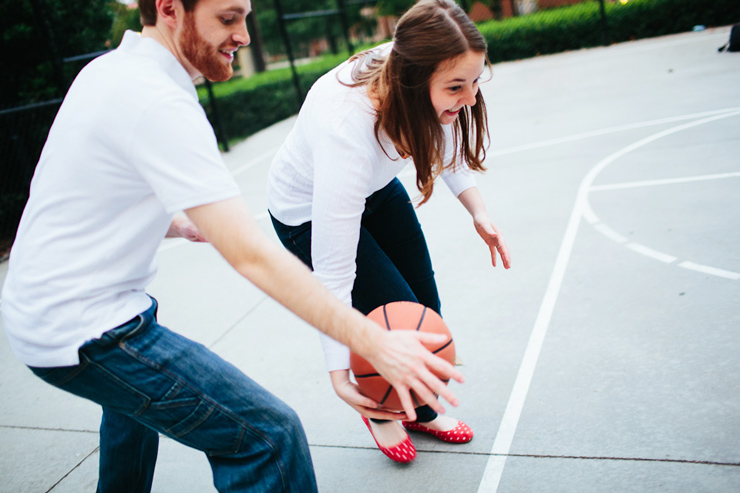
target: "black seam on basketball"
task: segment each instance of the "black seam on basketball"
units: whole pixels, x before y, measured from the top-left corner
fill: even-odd
[[[422,325],[427,308],[428,307],[424,307],[418,324],[416,330],[417,332],[421,330],[420,329]]]
[[[421,406],[421,405],[418,401],[415,393],[412,389],[410,392],[410,394],[414,403],[414,407],[417,408]]]
[[[372,373],[368,374],[354,375],[355,379],[359,379],[373,377],[378,377],[381,375],[378,373]]]
[[[453,343],[453,341],[451,338],[450,341],[443,346],[432,352],[435,354],[441,351],[446,348],[451,344]]]
[[[388,398],[393,389],[394,388],[390,385],[388,385],[388,389],[385,394],[381,401],[379,402],[382,406]]]
[[[388,331],[391,331],[390,323],[389,322],[386,307],[388,305],[383,305],[383,311],[386,327]]]

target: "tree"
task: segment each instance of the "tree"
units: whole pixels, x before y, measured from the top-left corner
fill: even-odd
[[[62,96],[65,88],[59,86],[70,82],[76,73],[75,67],[69,66],[62,68],[63,74],[58,74],[60,66],[55,67],[52,61],[105,49],[110,32],[113,15],[111,0],[89,0],[82,2],[59,0],[13,0],[0,3],[0,64],[3,68],[3,76],[0,80],[0,107],[15,106]]]
[[[138,7],[131,8],[127,5],[115,0],[110,2],[111,9],[114,13],[110,37],[109,47],[114,48],[118,47],[125,31],[129,30],[141,32],[142,28],[140,20],[140,13]]]

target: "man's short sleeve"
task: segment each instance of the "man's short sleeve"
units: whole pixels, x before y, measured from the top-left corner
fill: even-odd
[[[168,213],[222,200],[239,195],[239,189],[222,160],[214,133],[201,106],[184,94],[159,101],[146,110],[136,125],[130,145],[132,161],[137,169],[152,188]]]

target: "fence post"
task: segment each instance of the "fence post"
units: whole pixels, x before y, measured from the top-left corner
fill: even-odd
[[[609,39],[608,28],[607,18],[605,8],[604,0],[599,0],[600,6],[601,21],[602,27],[602,33],[603,43],[606,47],[609,43]]]
[[[285,23],[284,14],[280,0],[273,0],[277,15],[279,30],[286,48],[287,55],[289,59],[290,66],[298,104],[299,108],[303,102],[303,93],[300,85],[300,81],[295,67],[294,58],[290,41]]]
[[[346,12],[346,5],[344,0],[337,0],[338,5],[339,9],[339,14],[343,32],[348,50],[349,56],[353,56],[354,48],[350,39],[348,22]]]
[[[212,114],[215,125],[214,129],[217,134],[217,138],[222,144],[225,152],[229,152],[228,138],[224,129],[222,120],[221,120],[218,112],[216,100],[212,88],[212,84],[206,77],[205,82],[212,110]]]
[[[255,71],[259,73],[266,71],[266,65],[263,53],[263,44],[261,32],[259,25],[255,19],[255,13],[253,9],[247,17],[248,32],[250,33],[250,45],[252,49],[253,59],[255,67]]]

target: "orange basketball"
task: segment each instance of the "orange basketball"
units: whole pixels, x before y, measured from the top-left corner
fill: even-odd
[[[445,334],[448,338],[443,342],[431,347],[425,343],[425,348],[454,365],[455,357],[455,348],[451,333],[441,317],[433,310],[417,303],[405,301],[399,301],[386,304],[377,308],[368,314],[368,318],[389,330],[412,330],[431,333]],[[398,411],[403,410],[400,400],[395,390],[384,378],[380,376],[369,362],[355,353],[351,353],[350,358],[351,370],[362,393],[381,404],[385,410]],[[412,390],[411,395],[416,407],[423,404],[416,396]]]

